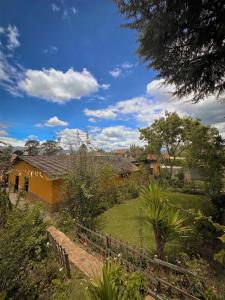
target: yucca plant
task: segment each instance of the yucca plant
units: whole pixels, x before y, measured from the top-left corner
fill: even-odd
[[[143,211],[144,210],[147,223],[152,226],[154,232],[156,247],[157,255],[160,259],[164,259],[165,256],[164,253],[165,246],[167,242],[177,240],[182,237],[185,237],[190,229],[191,228],[187,225],[188,217],[185,213],[182,212],[178,209],[171,207],[166,197],[166,193],[156,182],[152,182],[146,186],[142,187],[141,191],[140,196],[144,203]]]
[[[123,292],[118,285],[116,285],[114,281],[112,276],[113,270],[112,271],[113,265],[109,262],[103,266],[102,271],[102,278],[99,278],[97,275],[95,279],[94,279],[90,281],[88,287],[89,295],[91,300],[125,300],[124,295],[123,297]]]

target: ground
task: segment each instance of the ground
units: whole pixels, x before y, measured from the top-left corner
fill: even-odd
[[[102,232],[106,234],[111,234],[117,238],[125,241],[132,245],[141,246],[141,245],[151,251],[155,251],[155,246],[153,232],[150,226],[144,221],[143,221],[141,209],[143,203],[141,199],[137,198],[138,199],[129,200],[122,204],[117,205],[103,213],[101,217],[102,223]],[[204,210],[209,204],[209,200],[206,196],[200,195],[194,195],[179,193],[172,192],[168,192],[168,198],[171,203],[177,206],[179,205],[185,208],[198,208]]]

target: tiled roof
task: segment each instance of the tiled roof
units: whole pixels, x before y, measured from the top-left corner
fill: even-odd
[[[73,162],[77,160],[75,155],[58,155],[56,156],[21,156],[16,159],[14,163],[18,161],[24,161],[40,170],[46,174],[50,178],[61,177],[66,175],[72,170],[73,166]],[[106,156],[100,155],[102,156],[94,156],[94,160],[96,161],[99,166],[99,168],[104,165],[108,165],[112,166],[115,171],[119,174],[125,174],[125,173],[137,171],[137,167],[131,163],[128,159],[111,155],[104,155]]]

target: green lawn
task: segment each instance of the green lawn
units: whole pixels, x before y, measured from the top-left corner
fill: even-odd
[[[103,229],[102,230],[103,233],[112,234],[113,236],[125,241],[132,245],[141,246],[141,241],[143,246],[151,251],[155,250],[154,238],[152,230],[150,226],[141,218],[141,214],[142,200],[139,198],[137,198],[115,206],[102,214]],[[168,192],[167,196],[171,203],[177,206],[181,206],[184,208],[198,208],[203,210],[209,205],[209,201],[206,196],[198,195],[192,195],[172,192]],[[141,234],[140,228],[142,228],[142,234]],[[139,237],[142,235],[142,239]]]

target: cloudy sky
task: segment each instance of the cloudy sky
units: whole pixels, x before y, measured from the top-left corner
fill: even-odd
[[[156,73],[139,62],[135,52],[137,47],[135,32],[119,27],[125,21],[118,13],[112,0],[22,0],[18,1],[8,0],[0,2],[0,139],[9,143],[22,146],[27,139],[34,138],[41,141],[60,138],[63,146],[77,138],[77,133],[88,132],[94,144],[106,150],[127,147],[132,144],[140,144],[138,128],[145,127],[151,124],[153,120],[163,115],[165,111],[176,111],[183,115],[190,115],[201,119],[206,123],[215,126],[225,135],[225,104],[217,101],[214,95],[197,104],[191,104],[184,98],[182,102],[170,96],[175,87],[162,85],[163,81],[155,79]]]

